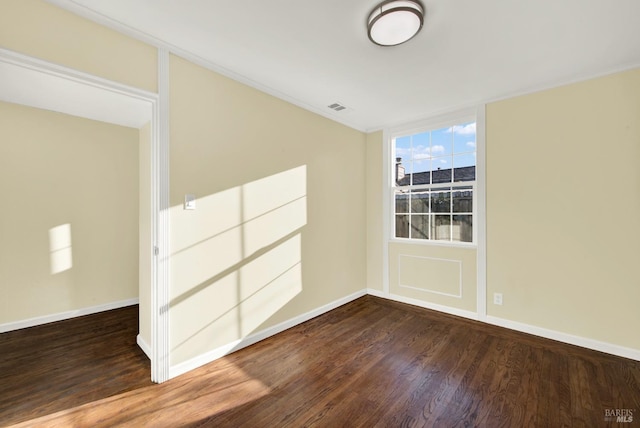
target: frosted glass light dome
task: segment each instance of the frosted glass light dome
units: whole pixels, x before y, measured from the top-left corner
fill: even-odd
[[[407,41],[414,37],[420,30],[423,24],[424,16],[424,10],[421,4],[417,1],[405,0],[390,0],[379,4],[371,13],[368,20],[368,36],[373,43],[383,46],[393,46],[398,45]]]

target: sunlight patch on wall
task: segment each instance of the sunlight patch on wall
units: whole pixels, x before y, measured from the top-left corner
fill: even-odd
[[[290,239],[277,246],[270,251],[255,259],[240,268],[239,294],[240,308],[240,331],[243,336],[250,334],[273,314],[294,297],[302,291],[301,244],[301,235],[297,234]]]
[[[249,183],[242,186],[242,215],[244,222],[244,251],[245,255],[251,254],[263,247],[277,241],[306,224],[306,167],[302,166]]]
[[[172,221],[177,225],[175,232],[171,235],[172,255],[172,269],[179,273],[178,281],[171,285],[177,294],[188,291],[194,287],[222,274],[228,269],[242,260],[242,234],[241,189],[237,187],[203,197],[197,195],[197,210],[189,211],[183,210],[182,205],[173,208],[171,214]]]
[[[249,335],[302,291],[302,229],[307,221],[306,166],[301,166],[207,196],[197,196],[197,209],[185,211],[181,205],[172,207],[172,220],[176,226],[172,231],[172,284],[173,296],[170,302],[171,311],[177,318],[189,320],[172,330],[172,350],[178,352],[171,358],[177,361]]]
[[[70,224],[63,224],[50,229],[49,232],[50,259],[50,271],[52,275],[71,269],[73,264],[72,257],[72,251],[71,228]]]

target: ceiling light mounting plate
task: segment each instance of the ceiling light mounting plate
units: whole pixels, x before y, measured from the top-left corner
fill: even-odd
[[[406,42],[414,37],[422,28],[424,21],[424,7],[418,0],[386,0],[376,6],[369,16],[367,22],[367,31],[369,39],[374,43],[381,46],[395,46]]]

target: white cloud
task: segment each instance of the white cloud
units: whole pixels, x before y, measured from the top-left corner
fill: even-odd
[[[440,153],[444,153],[445,149],[444,146],[440,145],[433,145],[431,149],[431,153],[434,154]]]
[[[435,145],[431,147],[424,145],[420,145],[413,147],[413,153],[409,148],[405,148],[397,147],[395,151],[395,156],[400,157],[404,160],[407,161],[412,158],[416,160],[426,160],[431,159],[436,156],[445,152],[445,147],[442,145]]]
[[[476,143],[475,141],[471,141],[466,143],[466,146],[470,148],[476,148]]]
[[[420,145],[413,148],[413,158],[416,159],[430,159],[431,157],[430,151],[428,146]]]
[[[420,145],[413,148],[413,158],[422,160],[427,159],[431,159],[435,153],[441,152],[445,151],[443,146],[435,146],[431,147],[423,145]]]
[[[403,159],[408,159],[410,156],[410,149],[406,148],[404,148],[396,147],[395,154],[396,157],[400,157]]]
[[[474,135],[476,132],[476,123],[472,123],[464,126],[456,125],[451,127],[447,130],[448,134],[452,132],[458,135]]]

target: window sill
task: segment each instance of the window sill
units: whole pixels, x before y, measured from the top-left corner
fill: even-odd
[[[459,242],[444,241],[426,240],[415,239],[401,238],[389,238],[389,243],[399,244],[418,245],[424,246],[445,247],[449,247],[467,249],[477,249],[477,243]]]

